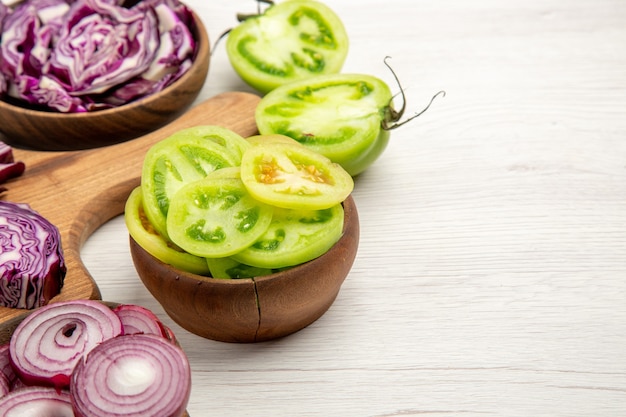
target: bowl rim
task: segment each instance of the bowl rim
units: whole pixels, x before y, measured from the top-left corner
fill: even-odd
[[[42,119],[56,119],[60,117],[69,120],[77,120],[98,117],[105,117],[113,113],[124,111],[128,111],[149,105],[169,95],[170,91],[177,87],[193,75],[191,70],[199,64],[199,59],[204,59],[210,56],[210,45],[208,32],[200,16],[193,10],[189,7],[194,25],[191,32],[196,36],[197,47],[192,64],[185,72],[182,76],[159,92],[155,93],[116,107],[88,112],[77,112],[67,113],[43,110],[36,109],[9,102],[0,97],[0,111],[18,112],[30,117],[34,117]]]

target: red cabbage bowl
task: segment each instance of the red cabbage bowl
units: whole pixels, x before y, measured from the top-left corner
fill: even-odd
[[[116,107],[86,112],[65,112],[42,110],[8,98],[0,99],[0,140],[14,147],[45,151],[66,151],[96,148],[126,141],[146,134],[166,124],[181,115],[196,99],[205,82],[208,72],[210,57],[210,46],[206,28],[197,14],[189,9],[193,23],[189,27],[196,43],[195,55],[191,65],[178,79],[160,91]]]

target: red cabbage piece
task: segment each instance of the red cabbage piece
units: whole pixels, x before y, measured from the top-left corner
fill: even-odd
[[[140,2],[129,8],[123,7],[119,0],[28,0],[11,9],[5,10],[0,48],[0,98],[4,95],[26,103],[61,112],[83,112],[119,106],[161,90],[179,78],[190,66],[195,54],[196,43],[191,32],[192,12],[177,0],[151,0]]]
[[[26,204],[0,201],[0,306],[14,308],[31,309],[45,305],[61,290],[67,269],[65,264],[59,231],[54,225]]]
[[[4,142],[0,141],[0,184],[12,178],[18,177],[23,173],[25,169],[25,165],[23,162],[19,161],[16,162],[13,155],[12,148]]]

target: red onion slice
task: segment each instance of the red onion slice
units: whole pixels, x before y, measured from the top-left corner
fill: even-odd
[[[0,399],[0,417],[74,417],[69,394],[65,391],[56,391],[55,389],[47,387],[28,387],[13,391]]]
[[[116,314],[106,305],[94,300],[75,300],[46,305],[35,311],[20,323],[14,332],[10,342],[10,359],[17,374],[27,385],[51,385],[57,388],[63,388],[69,385],[70,377],[75,366],[81,358],[99,344],[122,333],[122,324]]]
[[[166,337],[164,326],[155,314],[150,310],[142,306],[131,304],[121,304],[113,309],[120,319],[123,326],[123,335],[143,333],[146,334],[153,334]]]
[[[75,417],[178,417],[183,415],[189,398],[191,386],[191,372],[187,358],[182,349],[162,337],[149,334],[122,335],[102,342],[77,364],[71,379],[70,390]]]

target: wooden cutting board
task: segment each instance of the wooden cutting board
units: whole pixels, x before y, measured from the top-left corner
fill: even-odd
[[[199,104],[176,120],[154,132],[130,141],[106,147],[81,151],[47,152],[13,149],[14,157],[27,165],[23,175],[4,184],[9,189],[0,197],[6,201],[26,203],[59,228],[67,269],[67,273],[62,291],[53,301],[80,299],[102,299],[97,284],[82,262],[80,255],[81,248],[89,236],[99,227],[112,218],[123,213],[125,203],[129,194],[140,182],[141,169],[145,153],[154,144],[180,129],[200,125],[217,125],[228,128],[246,137],[257,133],[254,112],[260,98],[253,94],[238,92],[227,92]],[[0,307],[0,324],[21,314],[24,310]]]

